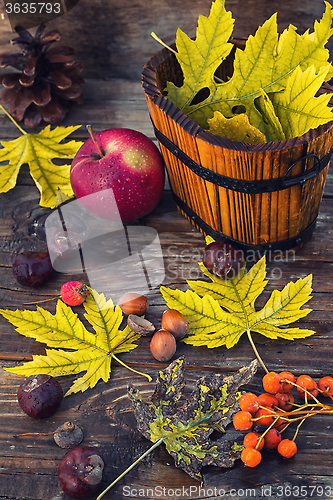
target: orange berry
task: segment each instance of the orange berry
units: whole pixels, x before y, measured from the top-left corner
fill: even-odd
[[[294,402],[294,398],[292,394],[289,392],[284,392],[282,393],[278,393],[277,392],[276,397],[278,401],[278,407],[284,410],[285,411],[290,411],[292,408]]]
[[[261,435],[258,433],[254,432],[250,432],[245,435],[243,442],[244,447],[247,448],[255,448],[260,451],[263,448],[264,444],[264,439],[260,439]]]
[[[275,413],[273,409],[269,408],[260,408],[256,414],[255,415],[255,421],[257,425],[267,426],[271,425],[274,421],[274,417]]]
[[[250,412],[246,411],[239,411],[234,415],[233,420],[233,424],[236,430],[249,430],[252,426],[253,424],[252,419],[252,415]]]
[[[253,414],[254,413],[259,409],[259,401],[258,397],[254,394],[249,392],[242,395],[239,400],[239,404],[242,410],[247,411]]]
[[[286,458],[290,458],[296,454],[297,450],[297,446],[295,442],[291,440],[287,439],[285,439],[280,442],[278,446],[278,450],[279,454]]]
[[[293,384],[294,382],[295,384],[295,377],[292,373],[288,372],[280,372],[279,374],[281,378],[281,380],[283,384],[283,392],[291,392],[294,386]],[[289,383],[288,381],[293,382],[293,383]]]
[[[251,467],[256,467],[261,461],[262,456],[261,455],[260,451],[254,448],[244,448],[244,449],[241,454],[241,459],[246,466]]]
[[[323,395],[323,396],[328,397],[333,396],[333,377],[329,376],[325,376],[320,379],[318,383],[318,386]]]
[[[275,372],[269,372],[263,377],[262,381],[264,389],[266,392],[274,394],[278,392],[282,392],[283,390],[283,383],[279,374]]]
[[[258,397],[260,405],[265,407],[267,408],[271,408],[275,406],[278,406],[278,401],[276,397],[274,395],[266,393],[263,393],[258,396]]]
[[[274,449],[277,447],[281,440],[281,435],[279,431],[275,428],[272,428],[265,434],[264,439],[264,447],[269,450]]]
[[[315,397],[318,395],[318,388],[317,384],[311,376],[304,374],[298,377],[296,381],[298,393],[301,398],[305,399],[305,394],[308,394],[307,395],[307,399],[309,400],[313,399],[311,395]],[[305,390],[309,392],[305,393]]]

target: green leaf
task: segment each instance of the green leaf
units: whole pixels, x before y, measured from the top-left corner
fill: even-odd
[[[70,164],[60,165],[56,165],[53,160],[56,159],[73,159],[79,148],[83,143],[75,140],[65,143],[61,142],[81,126],[57,127],[51,130],[49,125],[36,134],[23,132],[23,135],[12,141],[1,141],[3,147],[0,151],[0,162],[8,162],[6,165],[0,166],[0,192],[7,192],[15,187],[18,174],[22,165],[28,164],[30,169],[30,173],[35,183],[41,194],[40,203],[41,206],[53,208],[58,204],[59,188],[65,197],[74,197],[70,182]]]
[[[138,339],[140,335],[134,335],[131,329],[127,326],[122,330],[119,329],[123,316],[122,312],[119,306],[114,307],[111,298],[107,302],[104,295],[92,290],[83,305],[86,311],[85,317],[94,329],[95,333],[88,331],[75,312],[59,299],[57,303],[55,315],[37,306],[37,311],[21,310],[0,310],[0,314],[16,327],[18,333],[41,342],[54,349],[46,349],[46,355],[33,355],[33,361],[27,362],[21,366],[5,369],[10,372],[27,376],[38,373],[43,373],[55,376],[60,376],[85,373],[73,383],[66,395],[94,387],[101,378],[105,383],[110,379],[112,357],[120,362],[116,355],[123,352],[128,352],[137,347],[133,342]]]
[[[231,467],[236,459],[240,457],[240,452],[244,447],[227,438],[227,433],[221,438],[213,441],[209,438],[214,429],[224,433],[227,426],[232,420],[234,414],[239,410],[238,399],[240,395],[238,391],[239,387],[249,382],[256,371],[257,360],[230,376],[219,374],[212,377],[206,376],[198,380],[194,389],[188,400],[181,400],[184,390],[184,358],[180,358],[168,366],[165,370],[159,372],[155,391],[151,398],[149,403],[143,402],[140,392],[130,385],[128,393],[132,402],[137,422],[138,430],[148,439],[154,443],[161,440],[165,443],[167,451],[175,459],[175,465],[197,480],[202,480],[200,471],[203,466],[212,465],[222,467]]]
[[[300,308],[310,300],[312,275],[287,284],[282,291],[274,290],[264,307],[260,311],[255,311],[255,301],[263,291],[267,283],[265,279],[265,256],[256,262],[246,274],[244,269],[231,280],[223,280],[213,275],[200,263],[201,268],[206,276],[210,278],[211,282],[197,281],[188,281],[189,286],[194,290],[180,291],[161,286],[161,292],[169,308],[177,309],[185,316],[189,323],[188,337],[183,340],[186,343],[198,346],[205,345],[211,348],[225,345],[228,349],[233,347],[244,333],[256,332],[272,339],[281,338],[292,340],[296,338],[304,338],[314,334],[313,330],[285,327],[306,316],[311,310]]]
[[[303,112],[302,98],[310,102],[315,96],[316,90],[325,80],[329,80],[333,75],[332,65],[328,63],[329,53],[325,46],[332,33],[332,9],[329,3],[325,2],[326,8],[321,20],[315,22],[313,32],[306,31],[303,35],[299,35],[295,26],[291,25],[279,35],[277,29],[277,15],[273,15],[257,30],[254,36],[249,36],[244,50],[236,49],[232,76],[226,81],[219,82],[214,76],[216,65],[204,64],[200,61],[200,55],[209,60],[222,61],[225,57],[225,44],[219,51],[219,44],[215,44],[215,37],[222,32],[224,21],[226,30],[230,36],[230,19],[225,17],[224,0],[216,0],[209,16],[205,22],[205,37],[200,37],[200,43],[184,43],[185,35],[177,35],[176,45],[179,54],[177,58],[184,74],[184,84],[179,88],[172,84],[167,83],[168,98],[176,104],[186,114],[204,128],[208,128],[207,122],[218,110],[225,118],[231,118],[242,109],[247,115],[251,125],[267,135],[267,140],[280,140],[282,136],[278,121],[280,121],[284,135],[289,138],[289,122],[287,116],[277,112],[272,94],[278,93],[275,100],[280,98],[287,102],[279,93],[291,87],[291,82],[296,80],[300,70],[305,73],[311,66],[315,69],[305,75],[315,78],[316,84],[304,90],[292,113]],[[302,135],[308,130],[309,123],[312,129],[331,120],[330,112],[321,110],[319,117],[312,113],[313,117],[310,121],[298,120],[297,135]],[[273,119],[273,131],[267,131],[267,114]],[[269,97],[274,107],[274,114],[269,102],[264,106],[262,99],[265,95]],[[199,100],[200,92],[204,88],[208,89],[208,97]],[[256,105],[256,101],[261,97],[263,115]],[[218,10],[221,21],[217,21],[215,13]],[[195,96],[199,102],[192,104]],[[324,99],[317,104],[324,105]]]

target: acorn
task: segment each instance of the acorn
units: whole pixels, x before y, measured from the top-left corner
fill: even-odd
[[[176,340],[180,340],[184,338],[188,330],[189,323],[183,315],[178,311],[174,309],[169,309],[164,311],[162,317],[162,322],[161,324],[162,328],[170,332],[176,339]]]

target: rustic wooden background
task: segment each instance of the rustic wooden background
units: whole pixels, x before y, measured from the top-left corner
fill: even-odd
[[[85,68],[83,75],[87,78],[101,79],[122,78],[133,81],[139,80],[143,64],[162,47],[149,35],[153,31],[168,44],[174,43],[176,31],[178,26],[190,36],[194,36],[199,14],[208,16],[211,4],[211,0],[165,0],[139,1],[124,0],[120,2],[99,0],[82,0],[67,14],[48,23],[49,29],[58,29],[62,36],[62,43],[72,46],[76,51],[77,57],[84,62]],[[226,9],[232,11],[235,22],[234,36],[247,36],[255,33],[258,26],[274,13],[278,11],[278,21],[280,32],[291,23],[298,27],[300,33],[312,27],[315,19],[320,19],[325,8],[323,0],[258,0],[225,0]],[[5,11],[4,4],[0,3],[0,51],[7,51],[10,46],[8,42],[14,36]],[[333,49],[333,40],[326,47]]]

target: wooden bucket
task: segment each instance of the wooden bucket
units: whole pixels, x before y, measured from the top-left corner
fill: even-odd
[[[312,234],[316,221],[332,152],[333,136],[333,121],[296,138],[284,141],[258,144],[247,144],[222,138],[203,129],[187,116],[162,94],[167,80],[172,81],[179,86],[182,82],[182,74],[175,56],[165,48],[149,60],[143,68],[142,83],[155,132],[164,158],[172,192],[179,210],[202,232],[231,243],[246,252],[283,252],[290,249],[299,249]],[[223,78],[231,71],[233,54],[221,66],[219,76]],[[333,91],[326,84],[322,91]],[[235,45],[240,46],[242,41],[234,41]]]

